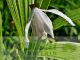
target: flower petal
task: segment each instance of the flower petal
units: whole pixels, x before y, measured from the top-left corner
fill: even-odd
[[[28,35],[28,31],[31,23],[31,19],[27,24],[25,30],[25,41],[28,42],[29,42]]]
[[[25,30],[25,35],[24,46],[27,47],[29,46],[29,43],[28,32],[31,22],[31,19],[27,24]]]
[[[30,17],[29,16],[29,21],[26,25],[25,30],[25,37],[24,41],[25,43],[25,47],[28,47],[29,43],[28,32],[32,19],[34,14],[32,13]]]
[[[43,12],[42,11],[41,9],[35,8],[35,16],[38,18],[36,19],[38,22],[41,21],[41,23],[37,23],[41,25],[39,26],[42,27],[43,26],[46,33],[47,31],[47,34],[50,34],[52,38],[54,38],[53,29],[52,23],[48,16]],[[40,21],[38,21],[38,20],[39,20]]]
[[[43,10],[41,11],[50,12],[56,14],[62,17],[68,21],[72,26],[76,26],[75,25],[72,21],[71,19],[61,12],[56,9],[52,9],[48,10]]]
[[[38,9],[35,8],[33,11],[34,11],[34,15],[31,22],[31,26],[33,35],[40,37],[40,39],[43,35],[47,35],[43,33],[45,32],[44,28],[44,25],[41,15],[39,15]]]

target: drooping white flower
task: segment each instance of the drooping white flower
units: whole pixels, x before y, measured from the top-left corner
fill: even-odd
[[[75,24],[72,22],[72,20],[68,17],[66,15],[59,11],[55,9],[50,9],[50,10],[43,10],[43,9],[40,9],[36,7],[32,9],[32,15],[30,16],[30,18],[29,18],[29,22],[26,24],[26,27],[25,27],[25,44],[29,43],[28,32],[29,31],[29,28],[31,26],[32,29],[32,32],[36,36],[43,39],[47,38],[47,34],[49,34],[51,37],[54,38],[54,34],[53,34],[53,26],[52,26],[52,23],[49,17],[46,15],[46,13],[44,13],[44,12],[50,12],[56,14],[64,18],[64,19],[67,20],[72,26],[75,26]],[[43,12],[43,11],[45,11]]]

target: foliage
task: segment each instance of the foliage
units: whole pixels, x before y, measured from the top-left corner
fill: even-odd
[[[79,56],[80,52],[79,53],[80,47],[79,49],[80,45],[80,44],[75,45],[77,44],[75,42],[74,44],[72,43],[67,42],[66,44],[61,43],[57,42],[59,43],[50,44],[46,44],[48,45],[43,48],[45,49],[42,49],[39,53],[38,57],[42,57],[43,56],[47,58],[45,59],[51,59],[64,60],[79,60],[80,54]]]
[[[0,0],[0,56],[1,60],[27,60],[25,59],[32,60],[48,60],[50,59],[55,60],[53,59],[58,60],[79,60],[80,58],[80,51],[79,53],[80,47],[79,49],[80,45],[79,43],[73,43],[76,42],[80,42],[80,27],[79,29],[80,25],[80,0],[62,0],[64,1],[60,0]],[[51,9],[55,8],[61,11],[71,18],[76,25],[75,27],[70,26],[63,18],[59,17],[58,16],[54,14],[46,13],[50,18],[53,24],[55,39],[59,41],[61,39],[55,36],[63,36],[64,40],[64,41],[68,41],[69,42],[73,41],[72,43],[62,42],[58,42],[60,43],[56,42],[50,43],[51,42],[46,43],[48,42],[46,41],[50,39],[44,40],[37,39],[33,37],[30,38],[31,41],[30,44],[28,48],[24,48],[24,34],[25,34],[24,32],[25,26],[28,21],[28,18],[31,14],[31,10],[29,6],[30,4],[34,4],[33,3],[37,4],[38,6],[39,4],[39,8],[44,9]],[[64,36],[68,36],[70,38],[72,39],[64,38]],[[31,30],[30,29],[29,34],[31,34]],[[76,39],[72,38],[74,37],[78,38]]]
[[[1,27],[0,32],[0,58],[3,60],[3,47],[2,36],[2,19],[1,10],[0,12],[0,29]]]

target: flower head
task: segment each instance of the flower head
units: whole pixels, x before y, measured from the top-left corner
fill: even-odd
[[[31,26],[32,29],[32,32],[36,36],[43,39],[47,38],[47,34],[49,34],[51,37],[54,38],[54,34],[53,34],[53,26],[52,26],[52,23],[49,17],[46,15],[46,13],[44,13],[44,12],[50,12],[50,13],[53,13],[58,15],[64,18],[66,20],[73,26],[75,26],[75,24],[72,22],[72,20],[64,14],[63,13],[55,9],[50,9],[50,10],[43,10],[43,9],[39,9],[39,8],[33,6],[34,8],[32,8],[32,13],[31,16],[29,17],[29,22],[26,24],[26,27],[25,27],[25,42],[29,42],[29,39],[28,39],[28,31],[30,26]],[[45,11],[43,12],[43,11]]]

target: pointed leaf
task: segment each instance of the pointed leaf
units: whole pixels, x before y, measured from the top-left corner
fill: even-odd
[[[0,13],[0,59],[3,60],[3,46],[2,35],[2,19],[1,10]]]

